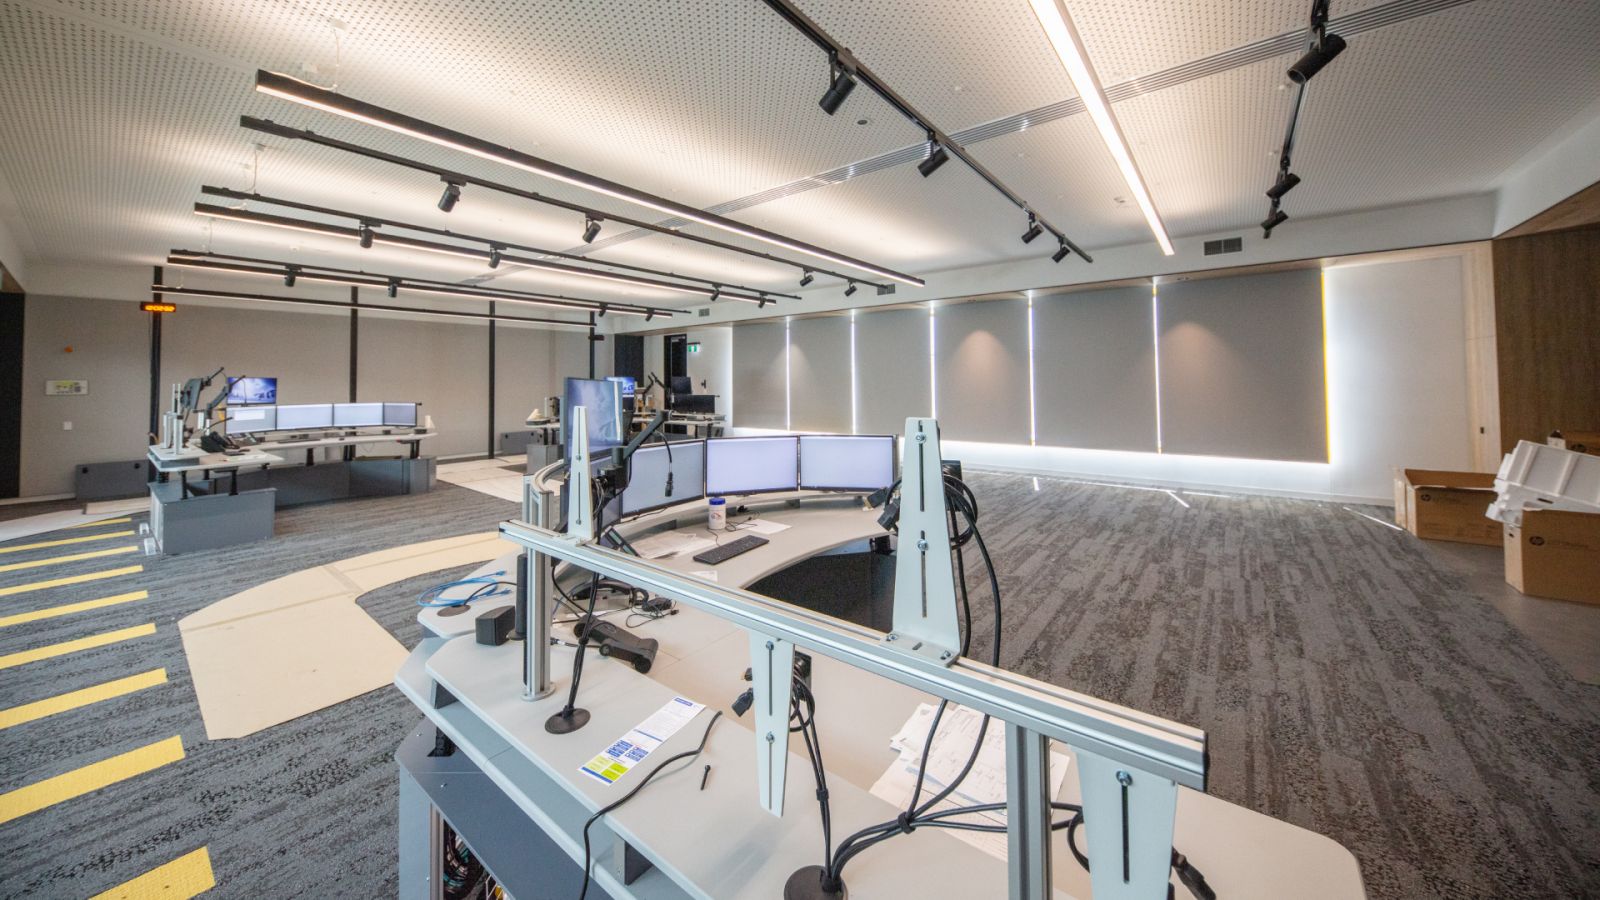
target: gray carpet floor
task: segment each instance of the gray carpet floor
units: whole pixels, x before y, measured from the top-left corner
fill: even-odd
[[[1188,497],[1187,510],[1166,494],[1040,479],[973,472],[969,477],[983,507],[983,530],[1000,570],[1004,596],[1003,661],[1017,671],[1205,728],[1211,745],[1211,794],[1332,836],[1355,852],[1373,898],[1600,897],[1600,687],[1578,684],[1471,589],[1456,558],[1332,505],[1275,498]],[[221,897],[392,896],[395,888],[393,748],[418,718],[410,703],[388,688],[238,741],[206,742],[175,626],[177,619],[230,593],[300,568],[409,542],[491,529],[515,505],[443,483],[431,495],[338,503],[283,511],[272,542],[169,559],[139,558],[147,571],[113,581],[0,598],[1,615],[145,587],[151,600],[0,630],[0,654],[145,622],[159,626],[155,636],[0,671],[0,705],[8,707],[161,665],[171,683],[0,732],[0,792],[177,734],[185,741],[185,760],[0,826],[0,897],[81,897],[105,889],[200,846],[208,846]],[[419,637],[412,599],[449,571],[371,593],[360,602],[408,647]],[[0,587],[110,566],[98,560],[0,575]],[[993,628],[983,589],[975,577],[976,654]],[[5,563],[60,554],[55,550],[5,554]]]

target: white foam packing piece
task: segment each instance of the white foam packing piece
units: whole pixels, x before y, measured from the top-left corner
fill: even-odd
[[[1520,526],[1524,510],[1551,509],[1595,513],[1600,513],[1600,457],[1523,440],[1505,456],[1494,481],[1498,497],[1488,508],[1485,516],[1513,526]]]

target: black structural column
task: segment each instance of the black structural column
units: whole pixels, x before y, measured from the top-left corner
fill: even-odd
[[[349,385],[348,394],[348,401],[352,403],[357,402],[358,343],[359,319],[357,310],[352,308],[349,314],[349,350],[348,359],[349,363],[348,374]],[[350,300],[353,307],[359,304],[358,287],[351,285],[350,290]]]
[[[496,321],[490,318],[488,326],[488,401],[487,406],[488,416],[486,456],[495,457],[497,448],[495,444],[496,428],[495,416],[496,372]],[[491,317],[496,311],[496,303],[490,300],[488,310]]]
[[[151,312],[150,350],[149,403],[149,432],[155,440],[160,440],[161,410],[161,360],[162,314],[157,312]],[[153,267],[153,284],[160,285],[164,283],[163,267],[158,265]],[[152,291],[152,301],[159,302],[164,298]]]
[[[25,295],[21,293],[0,292],[0,498],[20,497],[20,474],[22,422]]]

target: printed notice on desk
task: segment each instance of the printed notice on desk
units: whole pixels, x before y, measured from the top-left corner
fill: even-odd
[[[675,697],[660,709],[581,767],[580,771],[606,784],[614,783],[696,716],[705,706],[681,697]]]

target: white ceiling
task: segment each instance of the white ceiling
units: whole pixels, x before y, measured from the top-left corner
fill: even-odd
[[[155,264],[171,246],[447,279],[492,278],[502,286],[675,305],[696,302],[668,291],[593,289],[586,280],[510,271],[237,223],[207,224],[189,212],[201,184],[214,184],[559,249],[577,247],[581,216],[468,187],[454,214],[435,210],[440,184],[424,174],[238,128],[239,114],[254,115],[639,218],[660,218],[647,210],[252,92],[253,71],[266,67],[646,190],[904,271],[931,277],[942,270],[1047,254],[1054,248],[1018,242],[1024,217],[955,160],[926,180],[911,165],[920,135],[863,87],[830,119],[815,105],[827,81],[825,56],[758,0],[584,0],[437,2],[422,0],[208,0],[0,0],[0,213],[32,261]],[[1333,0],[1334,21],[1363,22],[1345,54],[1313,81],[1294,167],[1307,179],[1286,202],[1296,219],[1492,190],[1512,165],[1600,97],[1600,3],[1532,0]],[[1292,96],[1283,74],[1295,51],[1212,56],[1302,31],[1310,0],[1067,0],[1094,64],[1118,101],[1114,107],[1174,237],[1250,228],[1261,218]],[[1087,250],[1152,240],[1085,114],[1073,112],[1073,90],[1024,0],[803,0],[800,6],[948,133],[993,123],[968,149]],[[635,237],[610,224],[592,255],[788,292],[796,286],[794,269],[662,236]]]

